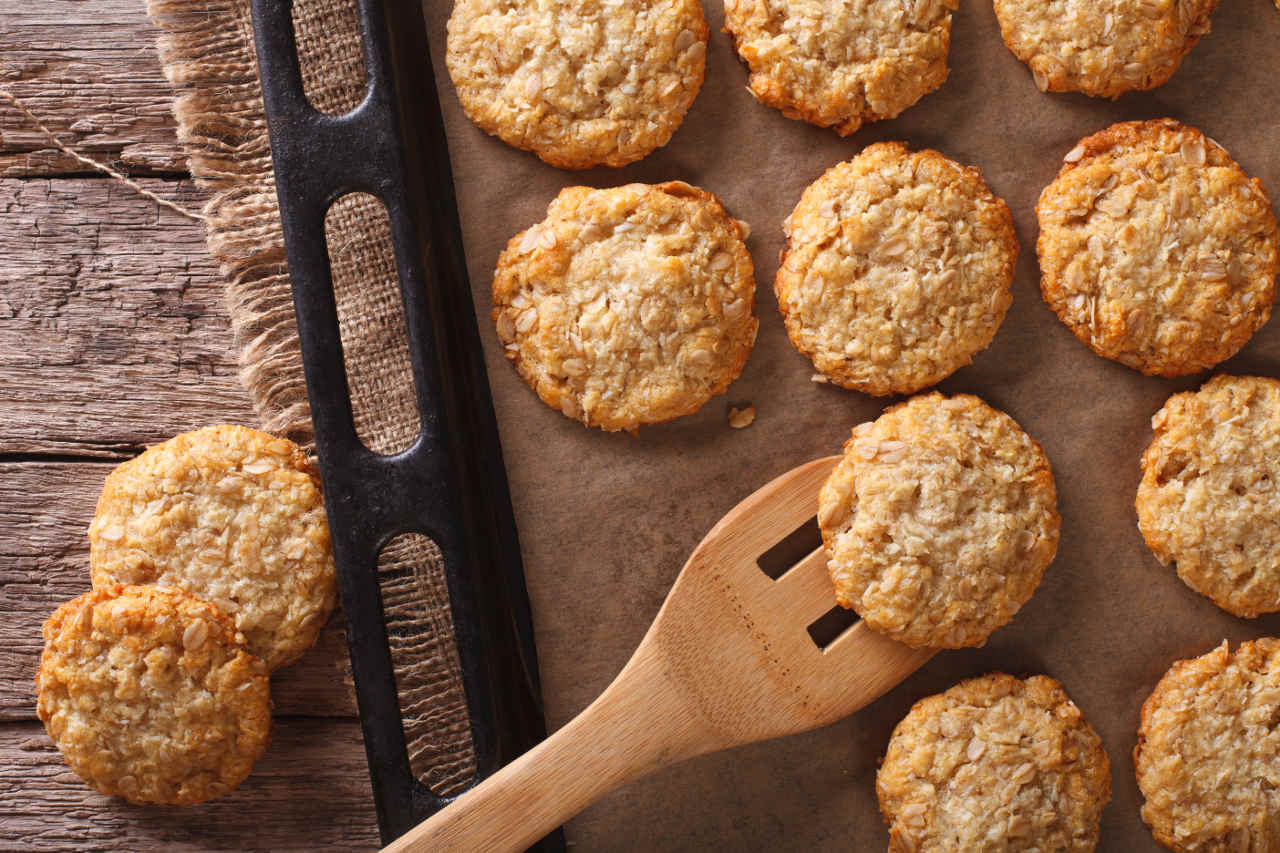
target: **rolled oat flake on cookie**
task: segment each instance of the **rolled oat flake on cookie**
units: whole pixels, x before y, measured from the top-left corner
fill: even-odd
[[[820,491],[818,519],[838,604],[856,611],[870,627],[912,647],[954,648],[983,645],[994,630],[1009,622],[1036,589],[1057,548],[1060,526],[1054,480],[1042,448],[1009,417],[970,395],[947,397],[933,392],[889,408],[876,421],[858,425],[844,448],[844,455]]]
[[[1096,97],[1115,98],[1128,91],[1152,89],[1166,82],[1177,69],[1186,53],[1210,30],[1210,17],[1220,0],[1110,0],[1106,2],[1072,3],[1060,0],[995,0],[994,5],[1005,45],[1030,68],[1035,85],[1042,91],[1075,91]]]
[[[993,672],[917,702],[894,730],[875,784],[881,812],[889,828],[891,853],[994,853],[1060,851],[1087,853],[1098,845],[1101,812],[1110,796],[1110,765],[1099,737],[1057,681],[1044,675],[1021,679]]]
[[[833,129],[842,136],[852,134],[866,122],[895,117],[941,85],[947,77],[952,15],[958,0],[881,0],[877,2],[833,4],[822,0],[725,0],[725,30],[730,33],[738,55],[750,69],[748,89],[759,102],[781,110],[785,116]]]
[[[101,586],[59,607],[44,625],[44,651],[37,677],[37,712],[51,738],[73,770],[101,793],[123,797],[134,803],[195,804],[226,793],[239,786],[267,745],[270,727],[268,672],[263,662],[248,652],[242,635],[216,606],[169,586]]]
[[[1078,339],[1099,354],[1150,375],[1179,376],[1204,370],[1236,354],[1268,319],[1275,296],[1280,236],[1270,200],[1258,179],[1250,178],[1222,147],[1199,131],[1171,119],[1119,123],[1084,139],[1067,153],[1058,176],[1041,194],[1037,208],[1040,232],[1037,244],[1043,298]]]
[[[740,373],[754,344],[758,323],[754,313],[755,282],[752,261],[743,241],[743,224],[728,215],[716,196],[679,181],[654,185],[634,184],[608,189],[566,187],[549,206],[546,219],[512,238],[499,258],[492,287],[492,318],[506,357],[543,401],[568,417],[605,430],[634,430],[695,412],[713,396],[722,393]]]
[[[911,394],[938,382],[965,365],[993,339],[1011,303],[1011,288],[1019,247],[1007,204],[990,191],[977,168],[963,166],[933,150],[910,152],[902,142],[873,143],[851,160],[834,166],[807,188],[783,227],[788,237],[775,282],[775,292],[791,342],[831,382],[874,395]]]
[[[1250,618],[1280,610],[1280,381],[1273,378],[1217,375],[1196,391],[1172,395],[1152,419],[1153,437],[1141,460],[1142,478],[1135,501],[1141,533],[1161,563],[1174,566],[1183,582],[1236,616]]]
[[[1265,638],[1243,643],[1232,653],[1227,642],[1200,657],[1174,662],[1143,705],[1134,758],[1138,786],[1145,800],[1141,814],[1158,842],[1179,853],[1218,853],[1222,851],[1271,851],[1280,847],[1280,703],[1280,639]]]
[[[604,4],[579,0],[457,0],[448,23],[447,66],[464,110],[475,124],[514,147],[532,151],[551,165],[571,169],[625,165],[666,144],[683,119],[703,83],[709,31],[698,0],[636,0]]]
[[[184,433],[158,445],[116,468],[107,478],[89,529],[91,574],[95,587],[117,584],[159,584],[184,589],[212,603],[228,615],[247,638],[249,649],[274,670],[298,658],[315,640],[336,603],[336,578],[319,476],[301,449],[290,441],[241,426],[222,425]]]

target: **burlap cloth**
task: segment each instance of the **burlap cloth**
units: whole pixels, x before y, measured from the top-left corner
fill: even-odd
[[[162,31],[158,46],[167,77],[176,89],[174,111],[195,181],[213,194],[205,209],[208,248],[225,275],[242,376],[264,428],[308,445],[313,439],[256,60],[249,0],[148,0],[148,11]],[[368,448],[385,454],[407,448],[420,431],[389,226],[385,211],[372,195],[350,194],[336,201],[326,217],[326,229],[356,430]],[[415,773],[437,793],[457,793],[474,773],[475,763],[440,553],[428,538],[414,535],[394,539],[380,556],[381,585],[411,765]],[[352,0],[296,0],[293,15],[304,86],[309,102],[326,113],[344,113],[362,100],[366,78],[355,6]]]

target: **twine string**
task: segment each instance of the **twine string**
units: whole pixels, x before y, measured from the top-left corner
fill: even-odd
[[[193,221],[207,222],[206,217],[158,195],[146,189],[123,173],[108,165],[81,154],[59,139],[55,133],[16,96],[6,89],[0,88],[0,98],[7,102],[25,116],[28,121],[38,129],[48,142],[58,150],[74,159],[78,162],[110,177],[156,204],[171,210]]]

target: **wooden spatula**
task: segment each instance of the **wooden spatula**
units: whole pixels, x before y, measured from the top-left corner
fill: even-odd
[[[816,514],[818,491],[839,457],[831,457],[807,463],[773,480],[732,509],[703,539],[684,567],[655,620],[633,657],[602,695],[559,731],[384,849],[388,851],[520,851],[611,790],[668,765],[705,753],[820,727],[850,714],[876,699],[926,662],[934,651],[913,649],[879,635],[860,621],[821,649],[805,629],[834,606],[834,595],[820,547],[774,581],[760,567],[758,559]]]

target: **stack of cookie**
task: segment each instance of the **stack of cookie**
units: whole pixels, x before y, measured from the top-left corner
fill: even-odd
[[[270,728],[269,673],[297,659],[314,642],[336,603],[336,583],[319,480],[304,452],[290,441],[238,426],[216,426],[177,436],[117,468],[108,476],[90,530],[92,591],[62,605],[44,625],[45,648],[37,678],[39,716],[71,767],[97,790],[138,803],[193,804],[226,793],[246,778],[267,744]]]

